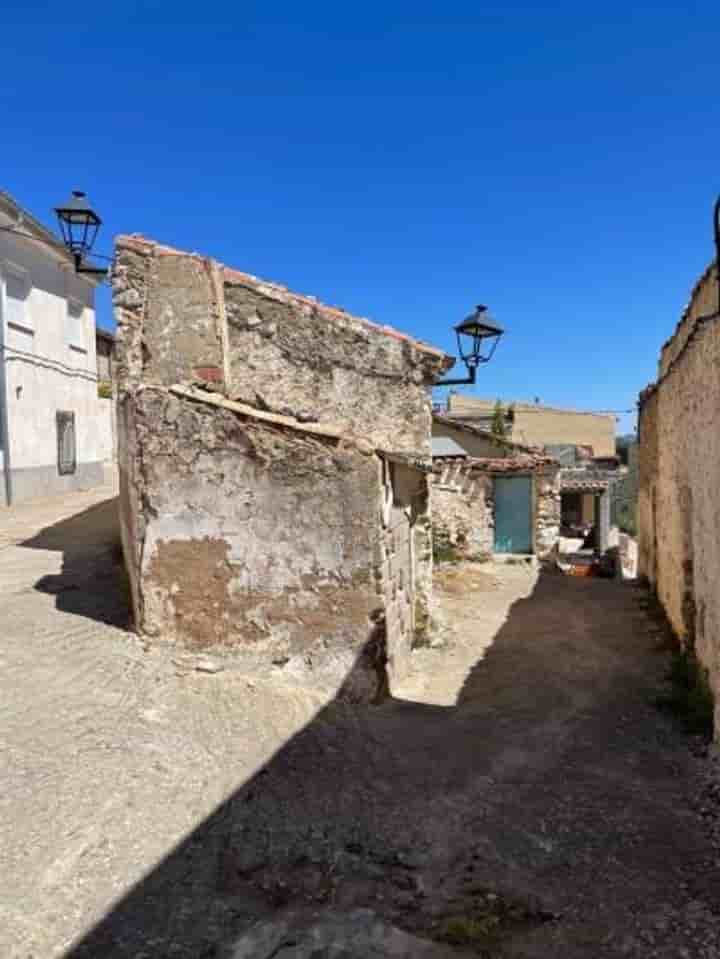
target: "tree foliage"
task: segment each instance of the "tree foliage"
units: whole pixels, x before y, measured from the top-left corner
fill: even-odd
[[[507,438],[509,430],[507,413],[502,404],[501,400],[497,399],[494,407],[493,416],[491,427],[491,432],[494,437],[499,439],[503,439]]]

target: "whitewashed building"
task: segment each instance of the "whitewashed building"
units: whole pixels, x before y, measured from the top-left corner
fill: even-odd
[[[10,505],[29,499],[102,484],[105,465],[112,460],[110,400],[98,396],[94,297],[98,277],[76,273],[73,260],[57,237],[5,192],[0,191],[0,505]]]

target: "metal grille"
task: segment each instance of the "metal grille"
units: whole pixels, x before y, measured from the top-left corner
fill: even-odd
[[[67,411],[56,411],[58,463],[58,471],[61,476],[75,473],[76,467],[76,445],[75,422],[75,413]]]

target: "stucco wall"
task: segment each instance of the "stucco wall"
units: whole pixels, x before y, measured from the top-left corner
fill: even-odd
[[[639,539],[639,572],[651,581],[675,631],[683,641],[694,646],[700,660],[707,667],[716,697],[720,687],[720,494],[717,480],[720,461],[720,318],[716,312],[715,270],[704,272],[673,339],[664,346],[660,367],[661,378],[641,395],[639,430],[639,480],[638,503]]]
[[[431,488],[431,512],[434,538],[439,545],[448,544],[462,557],[475,560],[486,560],[492,555],[494,544],[493,487],[491,476],[469,468],[460,459],[452,463],[436,463],[434,470]]]
[[[0,290],[1,338],[4,345],[4,372],[9,434],[8,448],[13,502],[70,489],[95,485],[103,480],[102,464],[111,449],[110,407],[97,396],[94,301],[94,288],[84,279],[75,275],[69,265],[59,262],[44,249],[8,234],[0,234]],[[57,467],[56,413],[59,409],[75,412],[77,459],[75,474],[60,476]],[[17,275],[18,267],[26,279],[25,315],[28,327],[21,329],[8,326],[8,304],[5,285],[9,274]],[[81,306],[82,349],[71,346],[68,340],[67,315],[68,297]]]

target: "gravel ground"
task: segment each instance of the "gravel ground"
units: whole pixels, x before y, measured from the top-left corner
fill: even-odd
[[[0,519],[3,792],[1,796],[0,953],[16,959],[55,957],[243,957],[482,955],[525,957],[720,957],[720,784],[716,761],[653,704],[668,663],[667,646],[638,589],[618,583],[541,574],[523,566],[465,566],[441,570],[438,579],[444,626],[440,645],[416,652],[409,680],[381,707],[352,707],[300,688],[281,673],[248,676],[241,664],[179,656],[168,648],[147,649],[123,628],[126,613],[116,553],[113,505],[89,494]]]

